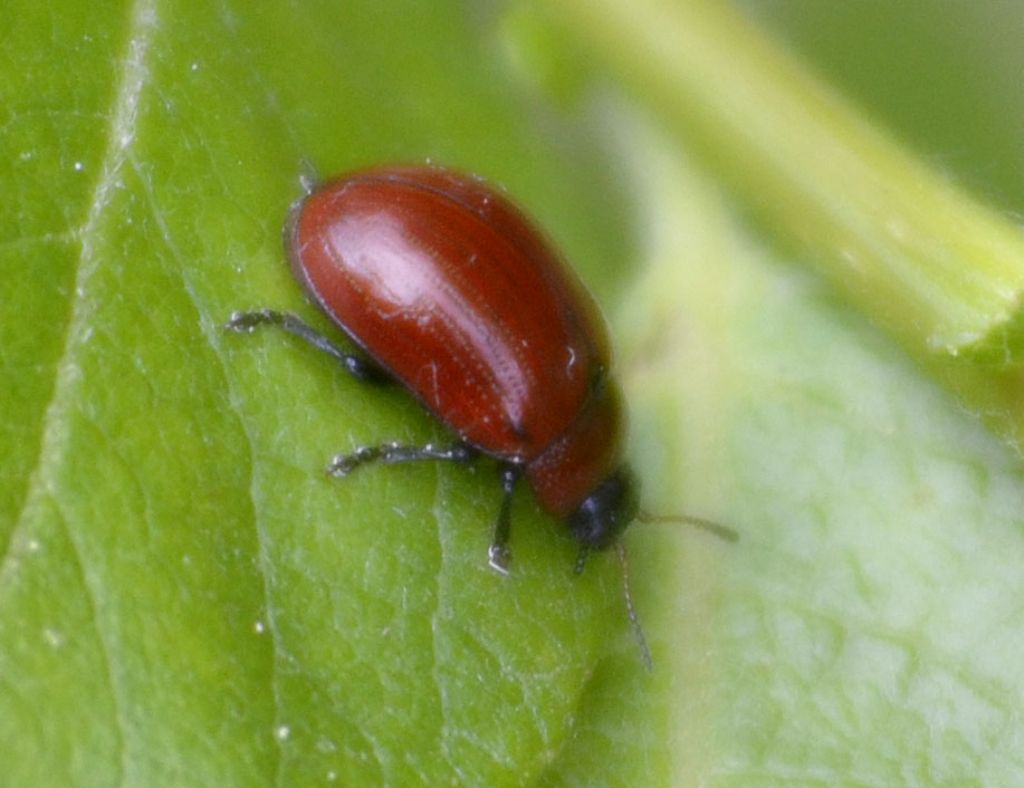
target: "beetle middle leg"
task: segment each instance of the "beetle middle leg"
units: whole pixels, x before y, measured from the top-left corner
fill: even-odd
[[[233,313],[223,328],[240,333],[250,333],[261,325],[269,325],[277,327],[303,340],[312,346],[340,361],[349,373],[361,380],[372,382],[388,382],[392,379],[381,367],[369,360],[360,356],[346,351],[331,340],[321,334],[294,314],[267,309]]]
[[[392,464],[428,460],[468,463],[478,458],[481,454],[480,450],[462,441],[457,441],[445,446],[430,444],[419,446],[401,444],[394,442],[360,448],[352,452],[335,456],[326,468],[331,476],[345,477],[361,466],[377,462]],[[495,525],[491,544],[488,550],[488,563],[496,571],[502,574],[508,574],[511,501],[515,487],[523,472],[523,465],[505,461],[499,467],[502,492],[502,499]]]

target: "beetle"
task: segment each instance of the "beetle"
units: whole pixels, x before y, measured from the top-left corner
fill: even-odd
[[[588,552],[612,546],[638,514],[638,484],[622,458],[623,413],[620,389],[610,371],[610,346],[605,324],[592,297],[546,238],[506,196],[480,179],[441,166],[378,166],[343,175],[312,188],[293,208],[284,233],[291,270],[313,301],[359,350],[349,352],[292,314],[267,309],[234,313],[225,328],[247,333],[264,324],[278,326],[338,360],[358,379],[397,381],[455,436],[449,444],[416,446],[388,442],[334,457],[327,470],[341,477],[368,463],[431,460],[468,463],[483,455],[497,460],[502,496],[488,553],[489,565],[501,573],[508,572],[511,498],[524,476],[542,508],[564,522],[580,548],[575,568],[581,572]],[[716,531],[720,526],[694,518],[685,518]]]

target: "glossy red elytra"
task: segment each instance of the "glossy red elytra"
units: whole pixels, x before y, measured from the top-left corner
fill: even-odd
[[[637,485],[621,458],[623,424],[619,388],[610,374],[609,341],[596,304],[556,251],[505,196],[476,178],[434,166],[384,166],[352,173],[320,184],[295,206],[285,234],[292,272],[328,317],[359,347],[359,353],[343,349],[293,315],[269,310],[233,314],[227,328],[247,332],[262,324],[277,325],[337,359],[358,379],[398,381],[456,436],[450,444],[417,446],[386,443],[335,457],[328,469],[340,477],[369,462],[396,463],[419,460],[470,462],[483,453],[497,460],[503,494],[489,553],[490,566],[507,572],[511,496],[518,481],[525,476],[543,509],[565,522],[580,548],[577,570],[581,570],[588,551],[617,545],[625,569],[624,553],[617,538],[638,513]],[[685,518],[733,539],[731,532],[707,521]],[[627,587],[627,605],[642,646]]]

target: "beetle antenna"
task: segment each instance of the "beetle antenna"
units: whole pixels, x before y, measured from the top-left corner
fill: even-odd
[[[621,540],[614,543],[616,551],[622,569],[623,587],[623,594],[629,620],[631,624],[636,642],[639,648],[641,658],[647,671],[653,671],[653,662],[651,653],[647,643],[646,637],[633,601],[630,585],[629,565],[625,546]]]
[[[732,528],[708,519],[687,515],[654,515],[646,511],[640,511],[635,519],[645,524],[672,523],[679,523],[688,524],[713,534],[723,540],[734,543],[739,540],[739,533]]]

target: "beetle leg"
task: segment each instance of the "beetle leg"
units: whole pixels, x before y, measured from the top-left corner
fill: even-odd
[[[522,474],[522,465],[513,463],[505,463],[500,467],[501,483],[503,496],[494,530],[492,541],[488,551],[489,565],[496,571],[502,574],[508,574],[508,563],[510,556],[508,545],[510,533],[510,519],[511,501],[515,486]]]
[[[374,462],[390,464],[424,460],[433,460],[466,463],[479,456],[479,450],[462,441],[457,441],[447,446],[437,446],[433,444],[427,444],[423,446],[415,446],[392,443],[360,448],[353,452],[335,456],[327,467],[327,472],[332,476],[345,477],[360,466]]]
[[[267,309],[254,311],[233,313],[223,328],[241,333],[249,333],[259,326],[265,324],[278,327],[291,334],[300,338],[319,350],[326,353],[342,363],[349,373],[361,380],[372,382],[385,382],[391,379],[385,371],[371,361],[346,351],[293,314]]]

